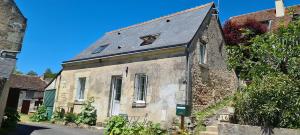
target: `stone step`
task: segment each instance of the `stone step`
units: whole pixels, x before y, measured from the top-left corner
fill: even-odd
[[[201,131],[199,135],[218,135],[218,132],[204,131],[202,131],[202,133]]]
[[[214,132],[218,132],[218,127],[216,126],[207,126],[206,129],[206,131]]]

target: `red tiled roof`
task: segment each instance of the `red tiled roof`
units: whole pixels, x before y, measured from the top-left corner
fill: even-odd
[[[230,20],[238,24],[243,24],[248,20],[253,20],[253,19],[260,22],[270,20],[272,20],[272,23],[271,30],[276,30],[283,21],[286,26],[292,19],[292,17],[288,14],[289,10],[287,9],[291,8],[297,11],[295,12],[298,13],[300,12],[300,5],[293,5],[295,6],[286,7],[285,14],[285,16],[283,17],[276,17],[276,10],[275,8],[271,9],[264,10],[251,13],[241,15],[232,17],[231,16]]]
[[[27,90],[31,90],[44,91],[44,87],[47,85],[45,81],[44,81],[40,78],[35,76],[21,75],[12,75],[10,79],[10,88],[20,89]]]

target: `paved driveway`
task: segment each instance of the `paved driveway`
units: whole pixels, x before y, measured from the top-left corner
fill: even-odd
[[[51,124],[28,124],[20,123],[16,129],[16,130],[5,135],[103,135],[103,130],[85,129],[73,128],[69,128],[69,127]]]

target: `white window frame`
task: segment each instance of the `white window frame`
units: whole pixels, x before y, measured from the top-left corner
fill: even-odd
[[[86,89],[87,81],[87,77],[79,77],[77,80],[77,85],[76,100],[79,101],[84,101]],[[84,79],[84,88],[82,88],[81,79]],[[80,96],[80,92],[83,91],[83,93],[81,94],[81,98]]]
[[[147,92],[148,82],[148,78],[146,74],[140,73],[138,74],[136,74],[135,77],[135,93],[134,98],[135,96],[134,102],[137,103],[146,103]],[[142,85],[141,83],[141,79],[142,77],[146,77],[145,78],[144,86],[140,86]],[[140,92],[142,92],[141,89],[143,89],[144,90],[142,99],[140,99],[141,97]]]
[[[206,44],[202,44],[199,39],[198,43],[199,49],[199,63],[202,64],[207,64],[207,45]]]

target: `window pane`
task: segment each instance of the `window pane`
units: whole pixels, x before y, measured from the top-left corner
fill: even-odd
[[[205,64],[206,48],[206,45],[200,45],[200,62],[201,64]]]
[[[86,78],[79,78],[79,94],[78,92],[79,96],[78,94],[78,99],[84,99],[84,94],[85,88]]]
[[[137,100],[144,101],[145,101],[147,82],[146,75],[139,75],[137,76],[138,78],[137,82],[138,84],[137,93],[136,97],[137,95]]]
[[[120,101],[121,97],[121,93],[122,79],[118,78],[117,77],[115,84],[115,89],[116,89],[115,93],[116,91],[115,96],[115,100],[116,100]]]

